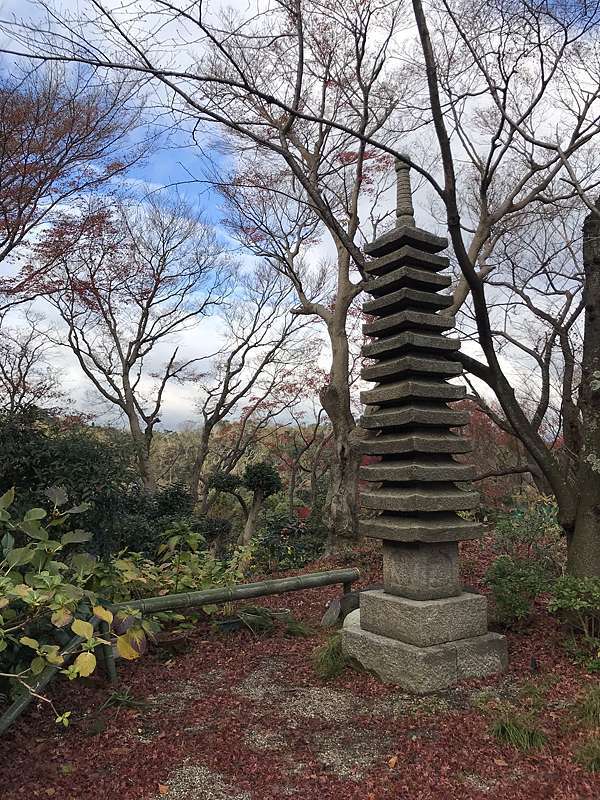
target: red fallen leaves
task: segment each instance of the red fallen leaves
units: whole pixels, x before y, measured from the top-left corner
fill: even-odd
[[[170,775],[186,761],[204,765],[256,800],[280,800],[285,791],[304,800],[526,800],[597,800],[600,796],[600,777],[589,775],[572,760],[572,749],[581,737],[569,719],[567,705],[595,679],[581,672],[564,656],[555,622],[540,609],[534,624],[524,632],[509,635],[511,661],[508,675],[467,683],[461,688],[465,696],[479,688],[513,686],[555,674],[561,679],[547,694],[547,708],[540,717],[549,742],[542,750],[525,754],[497,742],[488,732],[488,718],[468,705],[433,714],[419,713],[383,718],[359,713],[345,723],[281,713],[285,701],[254,700],[238,692],[240,683],[260,666],[272,665],[277,685],[287,688],[292,699],[302,687],[323,686],[315,677],[309,656],[325,633],[307,639],[256,638],[245,632],[218,636],[205,626],[195,632],[190,650],[163,664],[154,653],[137,662],[118,665],[122,683],[140,698],[175,692],[182,683],[200,686],[198,696],[185,699],[178,709],[149,712],[114,708],[102,713],[101,725],[84,713],[107,698],[107,688],[97,676],[80,684],[54,683],[53,692],[59,706],[73,709],[74,726],[61,733],[46,708],[35,708],[19,721],[0,744],[0,783],[2,800],[16,800],[54,796],[66,800],[115,796],[122,800],[151,800],[168,795]],[[317,740],[368,741],[385,736],[390,743],[389,751],[361,769],[362,778],[341,777],[318,760]],[[298,618],[314,624],[338,589],[330,587],[266,599],[265,604],[289,607]],[[384,686],[371,676],[348,670],[329,687],[374,700],[395,695],[394,687]],[[255,728],[279,733],[286,741],[286,749],[260,751],[247,744],[246,735]],[[380,554],[375,547],[355,555],[365,585],[379,580]],[[476,583],[490,556],[485,543],[467,548],[466,563],[475,566],[468,582]],[[533,654],[540,665],[541,674],[532,676],[528,667]],[[329,559],[310,569],[340,566],[347,562]]]

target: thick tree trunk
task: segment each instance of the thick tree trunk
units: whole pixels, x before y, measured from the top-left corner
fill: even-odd
[[[264,500],[263,493],[257,490],[254,494],[251,505],[250,505],[244,528],[240,535],[238,542],[242,545],[247,545],[251,542],[255,535],[258,523],[259,516]]]
[[[600,388],[596,388],[600,374],[600,208],[597,213],[587,216],[584,226],[584,243],[583,256],[585,276],[584,298],[585,304],[585,315],[580,398],[580,407],[582,426],[582,443],[577,472],[577,509],[573,531],[567,531],[568,549],[567,569],[570,574],[578,576],[600,576]]]
[[[330,479],[325,511],[328,531],[327,552],[336,552],[352,545],[358,538],[357,497],[357,487],[359,460],[358,454],[352,447],[352,435],[356,425],[352,414],[349,383],[349,353],[347,335],[342,323],[330,325],[330,337],[332,348],[332,364],[330,372],[330,383],[320,392],[320,400],[332,424],[334,447],[334,457],[330,470]]]

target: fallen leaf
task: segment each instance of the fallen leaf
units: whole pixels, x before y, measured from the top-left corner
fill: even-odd
[[[169,786],[164,784],[158,784],[159,793],[162,797],[163,796],[169,793]]]
[[[394,755],[388,761],[388,765],[390,769],[394,769],[396,766],[398,762],[398,756]]]

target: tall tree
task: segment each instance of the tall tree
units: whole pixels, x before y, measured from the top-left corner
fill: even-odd
[[[41,238],[35,247],[35,258],[20,280],[21,291],[42,293],[58,313],[65,327],[56,342],[71,348],[85,376],[105,401],[125,415],[134,444],[140,476],[146,491],[153,492],[157,483],[151,457],[152,437],[160,416],[167,384],[189,378],[203,356],[179,358],[178,347],[169,346],[173,336],[194,326],[224,301],[229,289],[229,259],[210,228],[187,206],[180,201],[170,204],[154,201],[137,206],[114,205],[108,201],[95,202],[81,214],[65,213]],[[166,363],[162,364],[160,349],[166,352]]]

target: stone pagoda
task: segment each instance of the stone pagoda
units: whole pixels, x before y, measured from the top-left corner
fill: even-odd
[[[469,439],[452,430],[468,424],[468,412],[450,407],[448,403],[465,397],[466,387],[448,380],[460,376],[463,369],[456,357],[460,342],[443,334],[455,325],[446,311],[453,301],[445,291],[452,281],[443,273],[450,261],[439,253],[447,247],[447,240],[415,226],[408,165],[397,161],[397,225],[364,249],[373,258],[366,267],[370,278],[365,291],[373,297],[362,306],[372,320],[362,330],[372,340],[363,346],[363,355],[374,363],[363,370],[362,377],[376,385],[361,394],[366,408],[360,424],[365,433],[360,445],[362,454],[375,458],[359,472],[368,487],[362,492],[360,530],[364,536],[383,540],[383,590],[361,592],[359,610],[346,617],[342,640],[345,653],[386,681],[418,693],[444,689],[463,679],[495,673],[506,668],[506,637],[487,631],[487,602],[485,596],[464,591],[460,582],[458,542],[481,535],[481,525],[458,514],[476,508],[480,498],[469,482],[474,476],[474,468],[453,457],[470,451]]]

